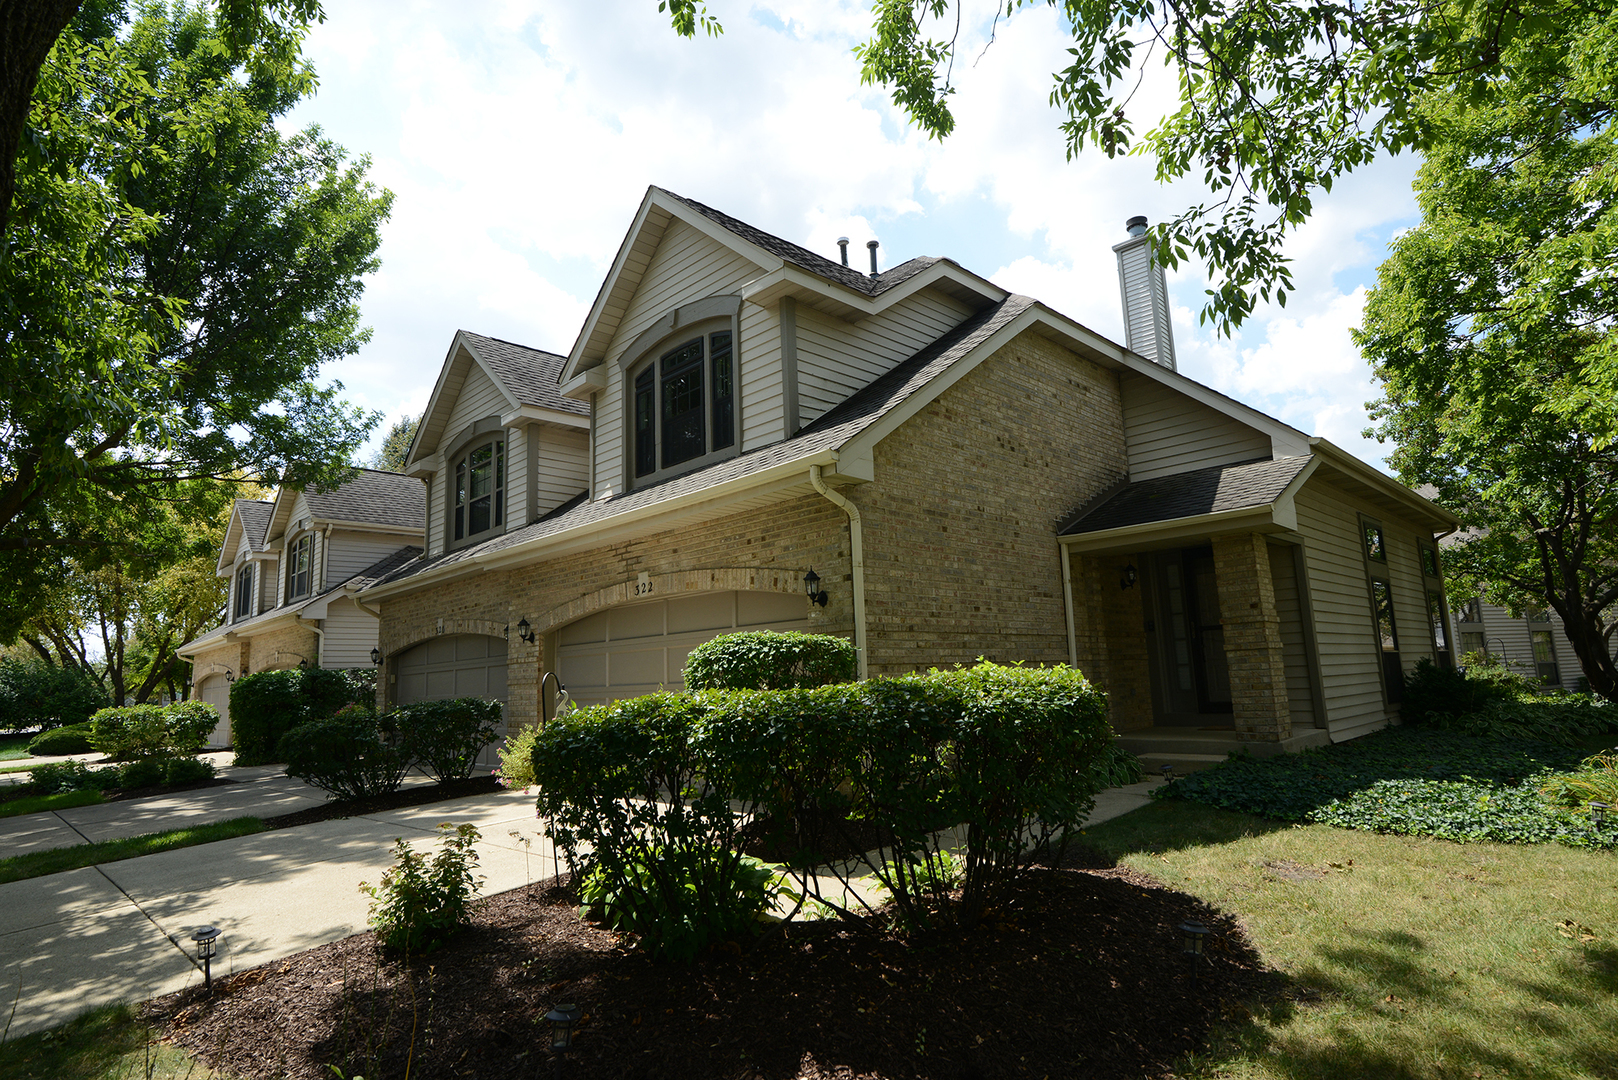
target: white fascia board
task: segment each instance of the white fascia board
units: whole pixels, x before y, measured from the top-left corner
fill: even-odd
[[[658,197],[663,193],[654,185],[649,185],[643,200],[621,242],[617,253],[569,353],[561,374],[561,381],[566,383],[582,370],[585,346],[596,334],[619,279],[625,272],[634,243],[646,226],[647,221],[654,209],[666,215],[674,214],[672,200]]]
[[[1459,527],[1460,522],[1456,515],[1322,437],[1312,437],[1310,441],[1311,447],[1334,466],[1438,523],[1445,530],[1439,535],[1447,535]]]
[[[704,504],[713,504],[716,510],[735,498],[759,493],[759,489],[779,488],[805,483],[810,465],[835,466],[839,458],[838,450],[828,449],[736,479],[622,513],[471,558],[438,572],[430,571],[396,582],[362,590],[356,595],[369,602],[429,585],[436,585],[470,574],[602,546],[623,538],[623,534],[656,531],[661,517]]]
[[[323,519],[317,518],[316,521],[337,530],[395,535],[404,538],[419,538],[425,535],[425,528],[413,529],[406,527],[366,522],[348,521],[340,519]],[[399,546],[408,546],[405,542]]]
[[[829,280],[792,264],[785,264],[743,286],[741,295],[745,301],[768,308],[785,295],[801,296],[808,294],[828,299],[839,308],[839,317],[852,323],[881,312],[927,288],[949,282],[963,287],[980,296],[989,304],[1000,303],[1010,295],[1007,291],[949,261],[942,259],[893,288],[873,296],[852,289],[842,283]]]
[[[599,365],[579,372],[571,378],[560,384],[559,391],[562,396],[575,400],[588,401],[595,393],[605,390],[607,385],[606,373],[603,365]],[[588,427],[588,418],[584,418],[586,427]]]
[[[590,425],[588,417],[532,405],[523,405],[512,411],[502,415],[499,421],[503,427],[511,427],[522,421],[542,422],[556,425],[588,430]]]
[[[273,505],[271,517],[266,527],[263,545],[267,550],[273,546],[278,549],[280,545],[272,542],[272,538],[279,541],[284,534],[288,516],[300,493],[284,486],[278,489]]]
[[[1277,503],[1255,506],[1068,536],[1059,536],[1058,541],[1065,549],[1075,553],[1140,550],[1144,546],[1170,546],[1186,539],[1235,532],[1290,533],[1296,531],[1296,515],[1276,514]]]
[[[447,351],[428,403],[423,412],[405,459],[406,472],[424,457],[423,437],[432,427],[441,405],[448,405],[444,400],[449,380],[459,366],[457,362],[461,349],[463,332],[458,329]],[[437,452],[440,435],[434,437],[433,445],[430,452]],[[471,350],[467,350],[468,361],[476,362]],[[465,375],[463,371],[460,376],[460,384],[464,387]],[[503,385],[497,381],[496,385],[504,391]]]
[[[508,403],[509,409],[516,410],[523,407],[523,403],[518,401],[504,381],[487,363],[478,350],[473,342],[466,338],[465,331],[457,331],[456,342],[459,346],[463,347],[476,365],[493,384]]]
[[[237,641],[244,637],[251,638],[267,630],[280,628],[283,623],[294,623],[300,608],[280,609],[273,612],[265,613],[243,622],[225,625],[176,649],[176,654],[189,658],[204,649]]]

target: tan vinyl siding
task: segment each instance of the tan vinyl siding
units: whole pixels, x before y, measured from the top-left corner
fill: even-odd
[[[541,516],[587,489],[589,465],[588,459],[589,437],[585,431],[557,426],[530,429],[537,434],[537,443],[534,448],[537,460],[534,517]]]
[[[1282,642],[1287,692],[1293,729],[1314,727],[1316,723],[1313,688],[1302,616],[1303,611],[1292,547],[1272,544],[1269,548],[1270,567]]]
[[[509,402],[503,393],[480,367],[474,364],[468,374],[446,422],[445,439],[452,442],[468,425],[486,417],[500,415],[509,410]]]
[[[433,476],[426,489],[426,533],[425,550],[429,556],[435,556],[442,553],[446,542],[445,493],[450,486],[445,470],[439,469]]]
[[[1121,378],[1126,441],[1131,481],[1138,481],[1209,466],[1272,457],[1272,443],[1268,436],[1146,376],[1125,373]]]
[[[526,523],[530,518],[528,495],[529,461],[530,445],[535,429],[534,425],[520,425],[506,430],[505,482],[504,499],[505,529],[514,528]]]
[[[1537,672],[1532,648],[1531,629],[1525,618],[1514,618],[1502,607],[1485,601],[1480,605],[1487,651],[1496,656],[1502,656],[1511,663],[1511,669],[1520,674],[1533,675]],[[1583,671],[1560,618],[1554,611],[1550,611],[1550,626],[1561,688],[1568,690],[1576,690]],[[1451,597],[1451,617],[1456,633],[1456,655],[1459,656],[1460,644],[1458,618],[1461,598]],[[1618,643],[1614,643],[1614,655],[1618,655]]]
[[[1374,633],[1366,573],[1361,552],[1357,511],[1347,494],[1315,478],[1296,497],[1298,528],[1305,538],[1311,602],[1328,723],[1333,741],[1343,741],[1385,726],[1389,718],[1381,684],[1379,648]]]
[[[274,604],[276,597],[276,582],[278,578],[279,561],[269,560],[258,564],[254,613],[261,613],[270,609]]]
[[[248,537],[246,528],[244,527],[237,546],[233,556],[233,561],[238,565],[251,554],[251,545]]]
[[[711,296],[735,294],[764,271],[761,267],[677,219],[667,229],[605,355],[606,388],[598,397],[595,485],[597,498],[624,488],[624,415],[621,361],[624,352],[644,330],[675,308]],[[742,340],[736,344],[743,358],[742,417],[744,432],[751,423],[748,378],[753,379],[752,391],[768,401],[747,358],[752,334],[764,335],[755,320],[759,317],[743,308]],[[760,313],[771,320],[774,313]]]
[[[333,531],[327,568],[327,588],[335,587],[361,571],[403,547],[419,543],[419,538],[408,533],[386,534],[359,532]]]
[[[371,668],[370,652],[377,644],[377,620],[347,600],[335,600],[328,605],[326,618],[322,621],[325,647],[320,666],[327,668]]]
[[[782,359],[779,317],[777,311],[752,304],[744,304],[740,313],[740,387],[741,447],[745,452],[783,439],[783,404]]]
[[[962,322],[972,313],[968,306],[940,292],[928,288],[882,312],[852,325],[800,304],[797,312],[798,388],[801,423],[807,424]]]

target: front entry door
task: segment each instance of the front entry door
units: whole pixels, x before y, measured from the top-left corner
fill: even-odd
[[[1178,724],[1199,724],[1201,716],[1230,714],[1232,697],[1211,547],[1162,552],[1154,559],[1156,604],[1156,647],[1160,700],[1164,708],[1157,723]]]

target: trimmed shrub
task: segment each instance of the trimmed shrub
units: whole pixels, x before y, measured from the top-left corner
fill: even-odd
[[[401,838],[395,842],[395,866],[385,871],[378,887],[362,882],[358,888],[373,899],[368,918],[385,948],[414,955],[432,951],[447,937],[468,923],[467,907],[483,881],[473,874],[479,859],[474,843],[481,837],[474,825],[465,824],[455,827],[445,822],[440,825],[441,849],[430,861]]]
[[[212,762],[201,758],[191,757],[177,757],[163,762],[163,784],[173,786],[199,782],[213,779],[217,772]]]
[[[53,756],[88,753],[94,749],[89,740],[90,724],[86,722],[46,730],[33,737],[27,745],[28,754],[35,756]]]
[[[178,757],[199,752],[218,721],[217,710],[210,704],[192,699],[164,706],[148,704],[102,709],[90,721],[90,742],[93,747],[115,761]]]
[[[165,761],[154,758],[140,758],[125,764],[118,770],[119,786],[125,790],[161,786],[164,781]]]
[[[495,738],[503,708],[499,701],[473,698],[417,702],[394,709],[387,717],[400,734],[401,751],[411,765],[421,767],[442,782],[469,777],[483,748]]]
[[[538,725],[530,725],[523,728],[514,736],[509,736],[497,751],[501,764],[493,771],[502,786],[509,789],[522,789],[534,785],[534,774],[532,758],[536,736],[539,730]]]
[[[274,753],[287,763],[287,775],[298,778],[340,799],[355,800],[397,791],[410,764],[399,744],[398,733],[362,706],[350,705],[331,718],[301,724],[283,735]]]
[[[786,851],[802,895],[825,900],[811,871],[835,844],[857,852],[874,832],[878,845],[834,872],[844,876],[874,873],[891,894],[901,922],[914,927],[945,920],[971,925],[1060,837],[1083,820],[1093,805],[1093,767],[1111,743],[1104,698],[1075,669],[1006,667],[982,663],[970,669],[787,691],[724,691],[652,695],[578,711],[536,733],[531,761],[547,832],[576,868],[587,849],[605,888],[630,912],[650,950],[673,957],[690,957],[706,942],[734,931],[734,921],[711,914],[731,911],[742,865],[737,840],[741,821],[773,822],[772,850]],[[946,840],[938,831],[953,826],[964,840],[960,900],[950,897],[948,872],[911,873],[909,866],[945,867]]]
[[[81,790],[112,791],[122,786],[119,768],[106,767],[93,769],[79,760],[67,760],[62,762],[37,766],[30,771],[30,787],[37,795],[49,795]]]
[[[312,668],[258,672],[238,678],[230,689],[232,739],[236,765],[259,765],[281,760],[276,749],[283,735],[300,725],[329,718],[350,704],[374,707],[374,672],[351,673],[347,671]]]
[[[60,667],[38,659],[22,659],[11,657],[0,660],[0,730],[18,730],[39,726],[46,729],[85,722],[93,713],[109,704],[105,690],[93,676],[79,668]]]
[[[854,645],[840,637],[792,632],[754,631],[722,635],[695,647],[688,656],[683,673],[688,690],[723,689],[776,690],[806,688],[853,681],[857,669]]]

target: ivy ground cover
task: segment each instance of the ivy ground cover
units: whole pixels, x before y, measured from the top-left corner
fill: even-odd
[[[1262,759],[1234,755],[1226,762],[1154,790],[1155,797],[1186,800],[1289,822],[1309,822],[1388,833],[1430,836],[1461,842],[1536,843],[1554,841],[1578,847],[1612,847],[1618,840],[1618,825],[1594,826],[1584,808],[1554,805],[1540,790],[1555,777],[1573,773],[1583,755],[1579,750],[1554,744],[1477,737],[1441,730],[1405,727],[1388,729],[1346,743]]]

